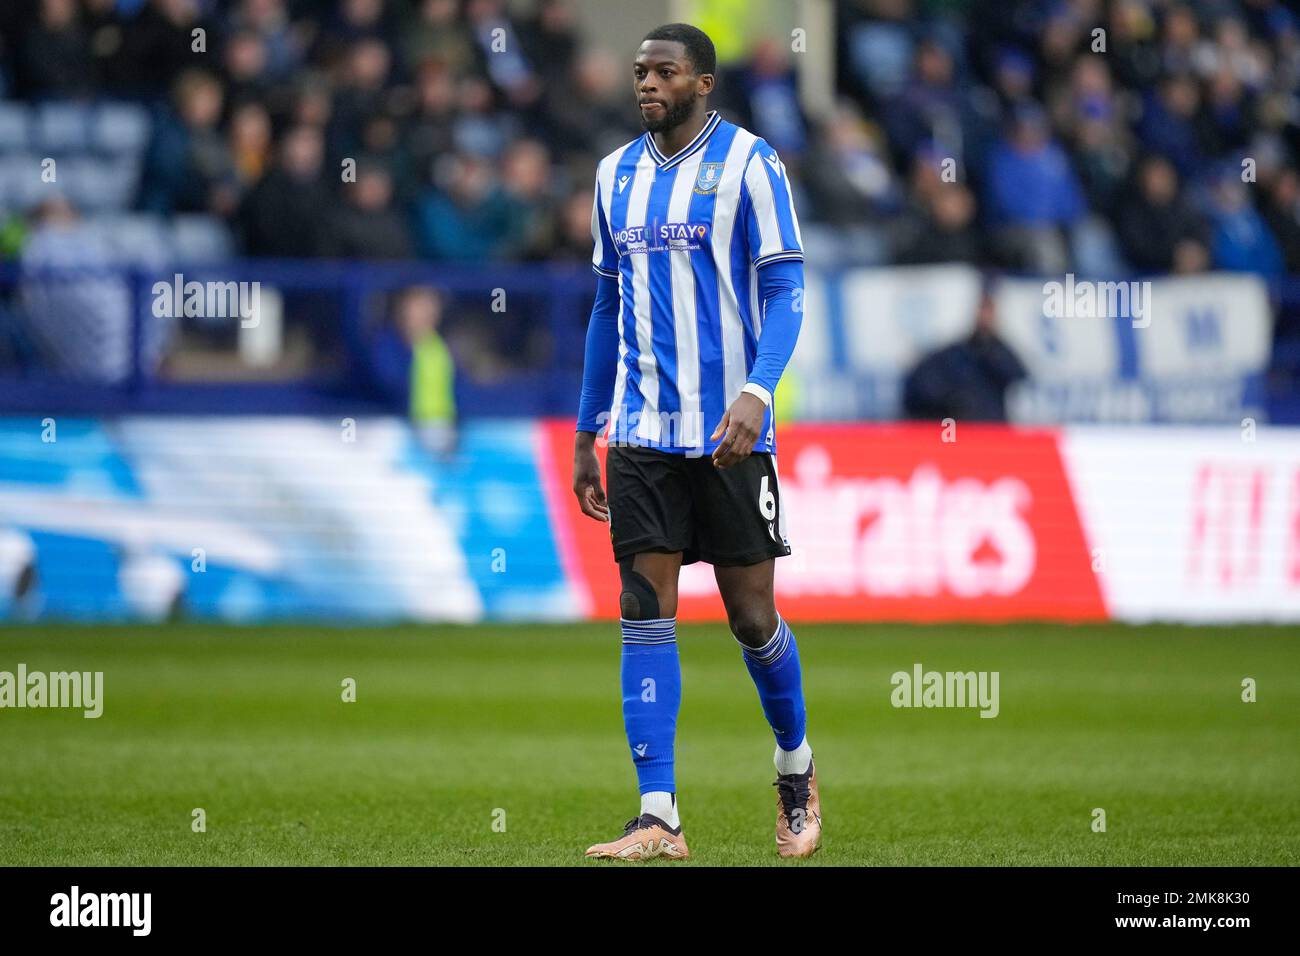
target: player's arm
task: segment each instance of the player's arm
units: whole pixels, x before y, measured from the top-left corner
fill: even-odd
[[[712,456],[718,468],[730,467],[749,455],[757,441],[778,382],[793,353],[801,326],[804,279],[802,261],[797,259],[771,261],[758,269],[758,298],[763,320],[754,364],[746,384],[715,430],[712,439],[724,436]]]
[[[598,177],[592,215],[593,250],[593,270],[597,275],[597,293],[587,328],[582,386],[574,449],[573,490],[583,513],[596,520],[609,521],[609,515],[595,444],[596,436],[611,408],[618,356],[618,311],[620,302],[616,252],[602,210]]]
[[[803,287],[802,244],[787,175],[774,150],[761,139],[749,158],[743,178],[740,217],[752,262],[757,270],[759,308],[763,317],[755,361],[745,386],[717,426],[710,440],[722,438],[712,456],[718,468],[732,467],[749,455],[757,442],[777,384],[793,352],[801,324]]]

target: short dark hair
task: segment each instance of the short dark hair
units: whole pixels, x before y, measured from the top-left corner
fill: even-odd
[[[687,58],[691,63],[697,75],[716,73],[716,53],[713,43],[706,33],[694,26],[684,23],[672,23],[657,27],[644,37],[644,41],[655,40],[678,42],[684,46]]]

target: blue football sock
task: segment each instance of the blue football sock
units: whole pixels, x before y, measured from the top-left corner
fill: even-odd
[[[778,616],[778,626],[770,640],[760,648],[742,647],[744,660],[758,692],[764,713],[774,732],[778,746],[784,750],[795,750],[803,742],[806,731],[806,711],[801,679],[801,669],[794,635],[784,620]]]
[[[640,794],[657,791],[675,793],[674,756],[675,731],[681,696],[681,677],[674,617],[640,621],[621,619],[623,639],[621,665],[621,676],[625,729],[637,773]]]

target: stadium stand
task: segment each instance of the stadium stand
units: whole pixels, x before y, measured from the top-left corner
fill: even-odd
[[[637,135],[621,51],[581,33],[573,0],[510,4],[497,0],[14,0],[0,14],[0,248],[10,263],[0,275],[8,322],[22,321],[21,262],[46,203],[56,197],[70,206],[81,229],[114,245],[113,266],[144,270],[263,257],[427,262],[420,278],[448,289],[462,263],[495,264],[496,278],[481,288],[509,286],[519,264],[574,265],[561,299],[571,316],[540,294],[518,309],[510,334],[485,334],[472,289],[452,293],[448,339],[459,365],[486,388],[526,374],[572,382],[577,357],[565,349],[585,315],[582,265],[589,258],[590,175],[597,157]],[[836,4],[836,103],[825,115],[809,115],[795,85],[795,57],[778,36],[725,44],[716,106],[776,144],[793,176],[811,264],[824,271],[945,263],[1031,274],[1121,277],[1246,272],[1267,281],[1271,349],[1263,367],[1250,370],[1275,421],[1295,419],[1300,348],[1300,187],[1294,167],[1300,146],[1300,18],[1278,0],[845,0]],[[310,284],[314,269],[306,262],[285,303],[287,323],[307,330],[314,371],[364,366],[345,324],[368,328],[367,282]],[[872,322],[832,288],[826,322],[858,328]],[[843,403],[845,415],[899,415],[895,383],[884,390],[895,399]],[[8,352],[9,373],[40,372],[39,353]],[[703,0],[693,6],[701,22],[725,21],[723,6]],[[138,296],[155,276],[141,270],[118,279]],[[141,363],[136,375],[167,375],[162,357]],[[150,323],[147,304],[137,300],[124,321]],[[494,29],[505,31],[507,56],[488,52]],[[193,347],[185,324],[166,349]],[[827,275],[827,287],[873,280]],[[127,344],[158,337],[122,328]],[[557,387],[553,413],[572,411]],[[334,173],[356,162],[355,184]],[[853,387],[871,389],[867,366]],[[58,179],[42,178],[51,159]]]

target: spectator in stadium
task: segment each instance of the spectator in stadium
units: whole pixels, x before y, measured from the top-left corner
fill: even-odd
[[[550,157],[545,147],[537,140],[523,139],[511,144],[502,160],[502,186],[507,202],[510,219],[508,247],[504,252],[509,258],[527,261],[549,259],[551,254],[551,230],[556,214],[555,204],[549,192],[550,180]]]
[[[211,73],[189,69],[178,78],[173,95],[173,110],[162,115],[156,124],[143,169],[139,204],[143,210],[164,214],[208,211],[211,207],[214,187],[229,176],[233,167],[225,139],[220,128],[224,99],[222,83]]]
[[[1239,167],[1227,164],[1216,172],[1210,189],[1209,212],[1212,227],[1211,252],[1215,268],[1231,271],[1255,272],[1267,276],[1279,275],[1283,267],[1282,254],[1264,219],[1254,208],[1246,186],[1241,180]]]
[[[557,217],[553,224],[553,234],[550,243],[552,260],[570,262],[585,266],[591,262],[592,249],[591,219],[593,203],[592,189],[585,185],[574,188],[562,203]]]
[[[467,153],[444,156],[436,165],[437,186],[418,201],[416,211],[416,243],[421,256],[444,261],[480,262],[499,258],[508,249],[512,233],[511,204],[498,184],[492,164],[483,157]]]
[[[1065,142],[1073,156],[1090,209],[1108,216],[1113,215],[1116,201],[1128,175],[1132,152],[1132,139],[1126,129],[1109,70],[1104,59],[1096,56],[1075,60],[1068,82],[1059,83],[1047,96],[1054,127],[1065,131]]]
[[[913,79],[881,112],[894,155],[905,161],[924,147],[933,149],[964,164],[972,147],[987,139],[986,120],[979,112],[964,84],[959,83],[952,53],[937,38],[928,37],[917,46],[913,68]]]
[[[286,81],[303,62],[305,44],[305,32],[295,27],[285,0],[240,0],[235,10],[225,25],[228,31],[247,30],[258,34],[264,43],[266,52],[266,75],[273,81]]]
[[[1155,82],[1160,70],[1156,19],[1146,0],[1117,0],[1111,5],[1107,33],[1109,43],[1108,60],[1112,65],[1114,75],[1120,86],[1129,89],[1147,89]]]
[[[1169,157],[1183,177],[1195,175],[1203,167],[1206,148],[1212,138],[1202,106],[1200,89],[1195,79],[1187,74],[1172,74],[1163,79],[1156,94],[1149,93],[1138,128],[1138,134],[1146,150]]]
[[[57,197],[44,201],[33,213],[31,230],[22,252],[19,319],[24,333],[51,372],[71,380],[111,384],[128,382],[135,367],[135,345],[132,324],[132,290],[128,278],[105,268],[123,264],[130,250],[121,249],[103,230],[84,220],[65,198]],[[173,328],[170,319],[144,323],[139,363],[144,370],[156,369]],[[65,270],[61,273],[46,273],[48,269]]]
[[[334,199],[322,180],[323,138],[319,128],[301,125],[286,133],[280,145],[276,166],[251,191],[240,208],[239,217],[245,247],[250,254],[294,258],[325,255],[334,244],[329,232],[329,211]]]
[[[367,119],[383,112],[388,102],[388,86],[392,64],[389,48],[377,39],[369,38],[357,41],[347,51],[334,93],[332,117],[327,131],[328,155],[333,160],[357,156],[362,150],[362,132]]]
[[[487,79],[479,75],[472,74],[457,79],[457,113],[453,122],[453,138],[456,149],[486,157],[500,157],[508,144],[523,134],[523,122],[518,113],[499,107],[496,93]]]
[[[842,101],[826,120],[817,141],[806,159],[805,166],[808,192],[818,221],[843,226],[880,220],[902,208],[903,199],[901,187],[890,164],[879,128],[865,121],[857,107],[848,101]]]
[[[412,18],[401,29],[403,63],[408,74],[415,74],[432,62],[454,75],[460,75],[468,71],[476,61],[473,40],[467,26],[459,16],[459,0],[417,0]]]
[[[433,59],[421,64],[415,76],[416,107],[401,131],[402,149],[412,169],[416,170],[421,178],[430,174],[438,157],[454,150],[454,123],[456,116],[456,88],[453,70],[445,63]]]
[[[391,402],[407,409],[412,424],[425,447],[442,455],[454,449],[456,442],[455,368],[451,353],[439,332],[444,306],[443,297],[438,290],[424,285],[404,289],[395,299],[391,322],[375,337],[370,351],[371,371],[378,386]]]
[[[548,87],[544,95],[553,138],[549,145],[554,153],[568,157],[584,157],[577,166],[589,161],[586,157],[604,155],[636,137],[640,131],[631,124],[626,107],[626,88],[623,82],[623,64],[608,51],[600,48],[591,48],[582,53],[573,67],[573,79],[567,87]]]
[[[1005,117],[1013,114],[1017,109],[1035,102],[1033,97],[1036,75],[1033,58],[1020,47],[1008,46],[1001,50],[997,57],[993,74],[993,89],[1000,105],[1000,115]]]
[[[928,200],[927,208],[923,216],[910,222],[905,228],[896,257],[898,264],[927,264],[951,262],[978,264],[983,260],[982,242],[974,226],[976,203],[972,192],[961,183],[951,183],[933,191]]]
[[[1143,273],[1173,272],[1181,249],[1192,243],[1207,248],[1208,238],[1205,222],[1181,196],[1178,172],[1163,156],[1149,155],[1138,164],[1136,174],[1116,212],[1117,233],[1125,259],[1132,268]]]
[[[787,165],[797,165],[808,146],[807,128],[798,96],[796,74],[783,48],[770,38],[762,38],[755,45],[748,67],[735,74],[735,90],[731,91],[730,102],[735,106],[739,122],[747,128],[751,128],[771,144]]]
[[[264,176],[271,159],[272,137],[271,118],[263,105],[258,102],[247,102],[235,109],[230,120],[227,147],[230,155],[233,175],[241,195]]]
[[[525,111],[538,101],[542,93],[542,80],[526,55],[521,27],[511,15],[504,0],[467,0],[464,10],[477,50],[480,68],[496,89],[502,92],[513,109]]]
[[[76,0],[40,0],[38,19],[27,31],[23,39],[16,70],[16,90],[20,96],[33,97],[61,96],[66,97],[90,96],[93,92],[97,78],[88,34],[82,21]]]
[[[979,303],[974,329],[969,337],[940,349],[923,358],[904,380],[903,399],[905,414],[911,419],[1003,422],[1007,420],[1006,393],[1011,385],[1027,377],[1027,372],[1021,361],[996,333],[995,287],[991,279],[986,280]]]
[[[1278,171],[1267,187],[1268,195],[1264,216],[1267,225],[1277,239],[1282,252],[1286,270],[1291,273],[1300,273],[1300,175],[1293,167]]]
[[[93,29],[91,47],[108,92],[118,96],[145,97],[164,96],[184,70],[198,66],[193,49],[193,30],[203,28],[205,38],[218,36],[215,25],[204,18],[197,0],[149,0],[132,4],[119,4],[114,0],[89,0]]]
[[[1051,139],[1045,115],[1038,105],[1024,105],[1016,110],[1007,139],[996,146],[990,155],[985,193],[985,213],[992,225],[995,251],[1002,264],[1010,268],[1030,269],[1045,273],[1065,272],[1070,261],[1063,231],[1082,218],[1085,209],[1082,192],[1064,150]]]
[[[265,42],[261,35],[251,30],[240,30],[233,33],[225,42],[222,54],[227,94],[232,104],[240,104],[252,101],[265,102],[271,97],[273,87],[267,76],[268,57]]]
[[[524,22],[522,36],[528,61],[535,66],[543,90],[558,86],[561,90],[568,85],[571,70],[579,55],[581,43],[576,26],[576,12],[571,0],[537,0],[534,15]]]
[[[330,234],[332,245],[328,252],[335,257],[368,260],[392,259],[396,260],[412,258],[413,250],[407,219],[393,204],[393,182],[389,171],[378,163],[362,160],[358,165],[356,182],[342,184],[343,202],[334,214]]]

